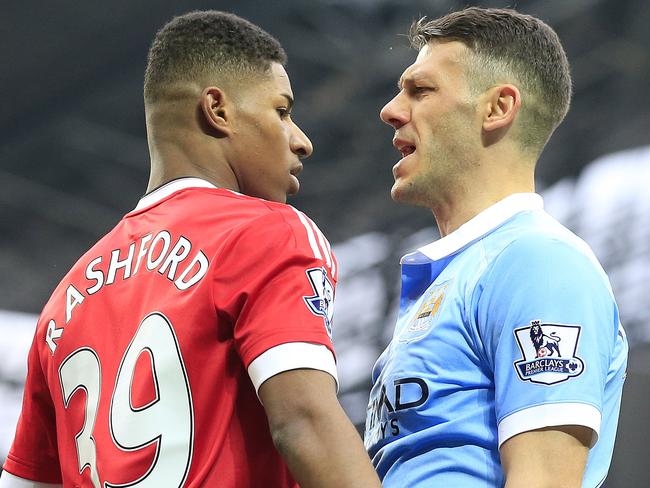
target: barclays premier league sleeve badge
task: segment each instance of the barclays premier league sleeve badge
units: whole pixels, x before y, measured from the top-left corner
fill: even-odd
[[[532,320],[530,326],[515,329],[514,333],[523,358],[514,362],[513,364],[521,380],[540,384],[551,385],[559,383],[580,375],[584,369],[584,361],[576,355],[581,326],[577,325],[544,324],[537,320]]]
[[[304,296],[303,298],[307,306],[312,313],[323,318],[325,327],[331,340],[332,337],[332,328],[334,289],[331,283],[324,268],[313,268],[306,270],[306,273],[312,288],[314,294],[310,296]]]

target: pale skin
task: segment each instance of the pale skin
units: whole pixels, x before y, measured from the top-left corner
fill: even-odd
[[[462,62],[465,46],[459,42],[439,43],[434,50],[428,45],[421,50],[414,64],[406,69],[399,83],[400,91],[381,111],[382,120],[395,128],[395,145],[405,142],[416,145],[416,152],[400,161],[393,169],[396,181],[391,191],[395,201],[425,206],[432,210],[442,236],[446,235],[490,205],[515,192],[534,191],[534,159],[523,155],[508,133],[521,104],[521,96],[516,86],[508,84],[495,86],[478,96],[472,96],[466,81]]]
[[[525,101],[515,83],[494,84],[480,93],[473,93],[466,77],[469,49],[461,42],[444,40],[429,43],[421,49],[415,62],[405,70],[398,84],[399,92],[381,111],[381,119],[395,129],[394,144],[404,157],[393,167],[395,182],[391,194],[396,201],[431,208],[442,237],[447,235],[491,205],[514,193],[534,191],[534,170],[539,151],[523,150],[516,137],[519,128],[517,115]],[[563,488],[581,487],[593,431],[585,426],[559,425],[521,433],[510,438],[501,445],[500,452],[507,488],[534,488],[557,487],[559,482]]]

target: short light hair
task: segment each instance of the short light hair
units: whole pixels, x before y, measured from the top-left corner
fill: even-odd
[[[287,59],[286,54],[278,40],[259,27],[244,19],[233,14],[219,11],[194,11],[174,18],[158,31],[149,50],[144,82],[144,94],[145,102],[152,103],[163,97],[168,87],[176,83],[187,81],[199,81],[207,77],[231,77],[236,81],[247,76],[266,73],[270,68],[271,63],[276,62],[284,65]]]
[[[433,20],[427,20],[425,16],[412,24],[409,33],[410,44],[418,50],[428,43],[438,40],[456,40],[466,44],[471,54],[467,64],[467,75],[470,88],[474,94],[481,93],[498,83],[511,83],[517,86],[521,92],[523,101],[519,116],[518,138],[523,148],[539,153],[568,111],[572,92],[572,84],[567,56],[555,31],[540,19],[508,9],[493,9],[470,7]]]

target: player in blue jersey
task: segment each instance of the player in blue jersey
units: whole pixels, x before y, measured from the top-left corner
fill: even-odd
[[[568,110],[572,84],[566,57],[555,31],[538,19],[509,10],[472,8],[434,20],[421,19],[412,26],[409,39],[419,52],[414,63],[405,70],[399,81],[399,92],[381,111],[381,119],[395,129],[394,144],[403,157],[393,168],[392,197],[399,202],[431,208],[442,238],[403,257],[400,312],[392,341],[375,364],[364,441],[386,488],[453,487],[595,487],[603,484],[612,456],[628,349],[609,281],[588,245],[544,212],[542,198],[534,192],[534,170],[541,150]]]

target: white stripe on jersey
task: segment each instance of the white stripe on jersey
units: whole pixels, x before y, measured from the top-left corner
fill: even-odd
[[[335,277],[335,272],[336,268],[335,261],[332,254],[329,242],[322,232],[314,222],[310,221],[313,226],[316,233],[319,239],[320,245],[324,252],[327,264],[330,268],[332,277]]]
[[[331,269],[332,266],[332,262],[330,255],[329,250],[326,239],[318,227],[311,220],[310,224],[311,223],[318,238],[320,243],[321,248],[325,257],[327,264]]]
[[[308,220],[300,211],[291,206],[291,207],[298,216],[301,222],[305,228],[307,232],[308,240],[313,252],[315,257],[319,259],[323,259],[315,239],[314,232],[311,226],[309,225]]]
[[[329,241],[324,237],[327,253],[330,255],[331,259],[331,270],[332,276],[335,280],[336,278],[336,261],[331,249]]]
[[[315,257],[319,259],[323,259],[323,254],[327,265],[330,269],[332,277],[336,280],[336,262],[332,253],[330,245],[327,239],[317,225],[308,217],[293,207],[291,207],[298,216],[300,220],[307,232],[309,242]],[[317,241],[315,236],[317,236],[318,242]]]

